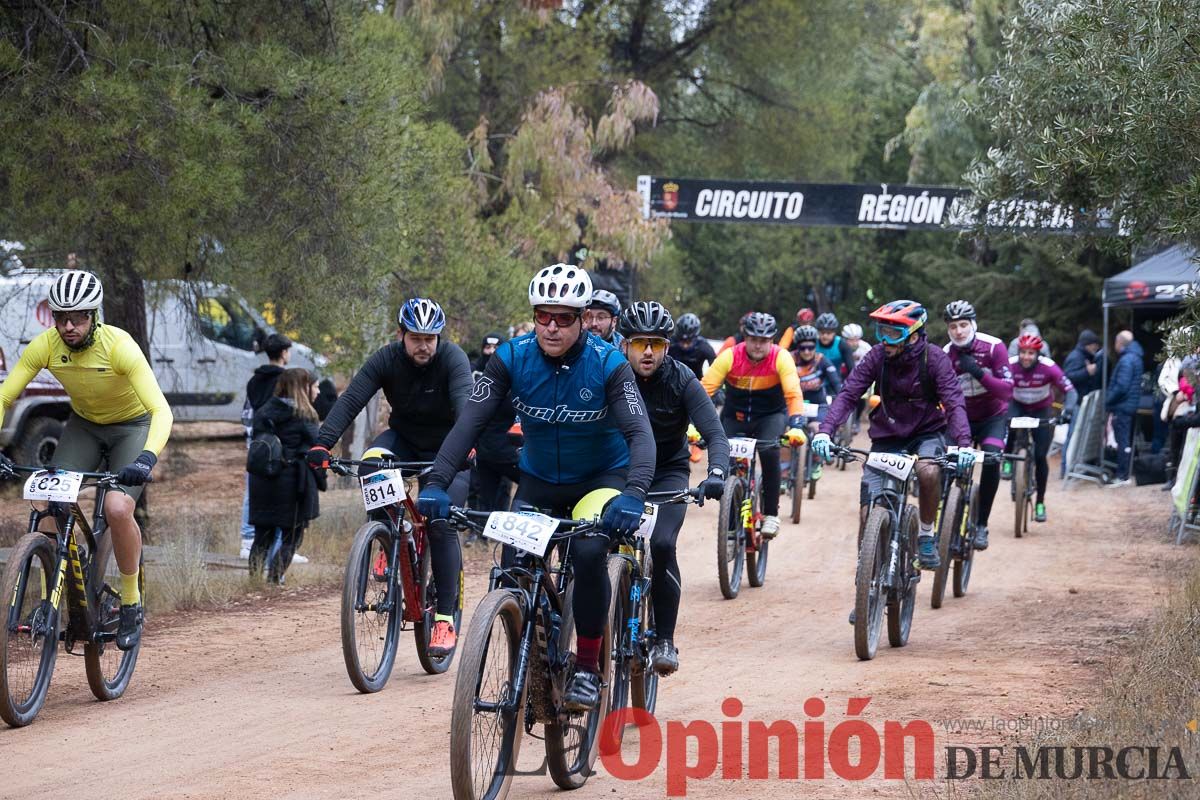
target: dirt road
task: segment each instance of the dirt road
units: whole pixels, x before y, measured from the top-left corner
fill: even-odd
[[[772,550],[766,587],[744,589],[737,601],[722,600],[715,579],[715,505],[691,511],[679,543],[685,593],[677,638],[683,669],[661,685],[659,719],[726,721],[721,701],[735,696],[745,705],[737,720],[805,722],[804,700],[824,699],[826,731],[844,719],[848,697],[872,698],[862,717],[881,729],[884,720],[929,720],[937,732],[939,774],[942,745],[996,740],[995,731],[947,734],[946,720],[1071,716],[1094,698],[1098,679],[1138,625],[1164,601],[1173,576],[1191,560],[1190,550],[1169,547],[1160,534],[1168,503],[1156,487],[1107,491],[1088,486],[1064,491],[1056,481],[1049,499],[1051,520],[1018,542],[1005,527],[1012,514],[1005,483],[993,516],[993,545],[978,561],[968,596],[931,611],[928,578],[921,583],[910,646],[894,650],[883,644],[874,662],[857,661],[846,616],[851,604],[858,468],[827,472],[815,501],[806,502],[800,527],[787,524]],[[0,754],[6,766],[0,797],[62,796],[72,780],[85,782],[108,798],[241,798],[450,797],[448,748],[449,706],[454,676],[424,676],[406,638],[389,686],[379,695],[358,695],[345,676],[339,642],[337,597],[326,596],[217,615],[195,615],[150,625],[133,685],[124,699],[103,706],[91,700],[80,660],[61,654],[47,706],[32,727],[0,730]],[[770,780],[723,781],[720,773],[687,783],[688,797],[907,796],[930,785],[873,779],[869,788],[837,779],[778,781],[773,757]],[[666,774],[662,765],[641,782],[619,781],[601,768],[577,797],[658,798],[666,795]],[[548,776],[518,777],[511,797],[561,797]],[[542,750],[539,740],[525,740],[521,765],[536,770]],[[482,581],[477,572],[467,585],[467,608],[477,602]],[[637,736],[627,738],[625,760],[637,759]]]

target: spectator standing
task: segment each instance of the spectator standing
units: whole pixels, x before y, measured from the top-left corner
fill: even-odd
[[[303,454],[316,443],[318,432],[318,415],[312,404],[318,393],[316,381],[306,369],[286,369],[277,379],[273,396],[254,414],[253,429],[255,435],[264,432],[274,433],[281,441],[284,464],[282,471],[276,477],[250,476],[250,521],[255,527],[255,536],[249,558],[250,575],[259,577],[266,563],[269,581],[282,585],[286,571],[310,521],[319,515],[318,492],[326,489],[324,473],[306,467]]]
[[[275,333],[267,336],[260,347],[268,359],[268,363],[258,367],[246,385],[246,394],[242,411],[242,420],[248,444],[252,436],[254,414],[269,401],[273,395],[277,380],[285,370],[290,358],[292,343],[288,337],[282,334]],[[255,536],[255,530],[249,519],[249,475],[247,472],[244,493],[241,523],[241,539],[240,558],[248,559]]]
[[[1126,330],[1118,333],[1114,340],[1114,349],[1118,356],[1108,388],[1105,403],[1106,409],[1112,416],[1113,431],[1117,449],[1117,470],[1114,482],[1110,483],[1110,487],[1129,485],[1134,419],[1139,406],[1141,391],[1141,381],[1144,370],[1144,355],[1142,347],[1135,341],[1132,333]]]
[[[473,372],[481,373],[490,357],[495,353],[497,347],[503,340],[499,333],[492,332],[485,335],[482,340],[480,356],[472,361],[471,367]]]
[[[1076,346],[1065,358],[1062,366],[1064,372],[1075,387],[1080,399],[1100,387],[1101,381],[1097,356],[1101,348],[1101,341],[1098,335],[1090,329],[1083,329],[1079,335]]]
[[[1039,328],[1035,321],[1027,317],[1021,321],[1017,335],[1008,343],[1008,353],[1010,358],[1018,356],[1019,352],[1018,343],[1019,338],[1024,335],[1031,335],[1036,336],[1042,339],[1042,344],[1039,355],[1049,358],[1051,357],[1051,352],[1048,344],[1042,336]]]

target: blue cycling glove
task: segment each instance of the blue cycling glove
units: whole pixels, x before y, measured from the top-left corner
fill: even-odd
[[[967,449],[960,449],[957,453],[957,472],[964,475],[971,471],[976,459],[975,453],[971,450]]]
[[[639,528],[644,508],[643,500],[624,492],[609,503],[602,518],[602,526],[604,533],[610,537],[623,537],[631,535]]]
[[[832,444],[831,437],[825,433],[818,433],[810,442],[812,453],[824,461],[831,461],[833,456],[832,451]]]
[[[427,519],[446,519],[449,515],[451,501],[447,491],[443,488],[432,486],[426,486],[426,488],[420,491],[417,504],[419,513]]]

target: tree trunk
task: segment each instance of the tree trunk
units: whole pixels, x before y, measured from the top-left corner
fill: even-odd
[[[146,323],[144,283],[133,266],[131,254],[128,249],[116,245],[108,252],[102,252],[100,262],[97,266],[104,285],[104,321],[130,333],[149,359],[148,334]]]

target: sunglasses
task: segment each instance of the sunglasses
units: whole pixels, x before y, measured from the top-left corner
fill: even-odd
[[[539,309],[535,309],[534,314],[535,322],[539,325],[548,327],[552,320],[559,328],[571,327],[581,316],[576,312],[551,312]]]
[[[636,337],[629,339],[629,345],[632,350],[644,352],[648,347],[656,354],[663,352],[668,348],[668,341],[664,339],[653,337]]]
[[[91,319],[91,311],[85,311],[67,312],[65,311],[54,311],[52,314],[54,322],[59,325],[63,324],[70,323],[75,327],[80,327]]]
[[[806,345],[799,345],[797,348],[798,351],[807,352],[811,352],[816,350],[816,346],[813,344],[808,344]]]

